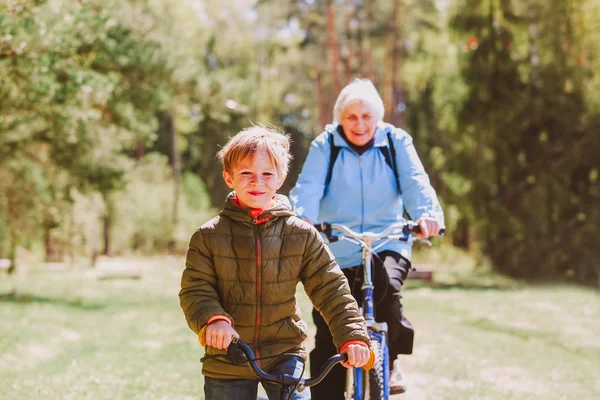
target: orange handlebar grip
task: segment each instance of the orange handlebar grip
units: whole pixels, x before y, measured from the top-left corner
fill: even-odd
[[[200,331],[198,335],[199,341],[201,345],[201,346],[205,347],[207,344],[205,335],[206,333],[206,329],[208,325],[205,325]]]
[[[369,361],[362,367],[364,370],[368,370],[372,369],[375,364],[376,360],[376,356],[374,351],[370,348],[369,347],[370,358],[369,356]]]

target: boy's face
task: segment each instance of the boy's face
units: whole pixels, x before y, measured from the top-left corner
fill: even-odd
[[[231,166],[231,173],[223,170],[223,176],[227,185],[236,192],[241,207],[249,209],[264,209],[269,208],[270,202],[276,192],[282,185],[285,179],[285,175],[280,174],[271,160],[268,154],[265,150],[260,150],[252,156],[244,158],[236,165]]]

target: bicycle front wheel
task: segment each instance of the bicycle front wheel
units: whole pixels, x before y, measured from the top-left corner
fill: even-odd
[[[384,333],[370,331],[371,344],[376,356],[376,362],[372,369],[368,371],[369,383],[369,400],[388,400],[389,396],[389,351]]]

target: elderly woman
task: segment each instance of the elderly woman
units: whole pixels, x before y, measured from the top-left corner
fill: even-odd
[[[334,106],[334,123],[326,126],[324,131],[312,143],[297,182],[289,195],[297,215],[309,222],[326,222],[344,224],[356,231],[380,231],[402,218],[404,211],[421,226],[422,237],[436,236],[443,225],[443,213],[435,192],[416,152],[411,136],[403,130],[383,122],[384,108],[383,102],[374,85],[368,80],[356,79],[341,91]],[[379,249],[374,258],[375,307],[376,321],[387,321],[391,371],[390,384],[392,394],[406,391],[396,360],[398,354],[412,354],[414,329],[404,315],[401,300],[401,287],[410,269],[411,245],[401,241],[391,241]],[[357,300],[361,302],[361,247],[346,241],[330,243],[330,248],[348,279]],[[310,355],[311,372],[314,376],[325,360],[336,352],[326,324],[321,315],[313,308],[313,318],[317,329],[314,349]],[[326,382],[311,388],[313,400],[343,400],[345,381],[345,369],[339,368],[329,375]]]

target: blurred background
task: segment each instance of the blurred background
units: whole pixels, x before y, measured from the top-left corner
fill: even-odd
[[[310,142],[332,118],[332,105],[341,88],[355,77],[369,78],[376,84],[386,104],[386,120],[409,131],[445,207],[448,227],[447,243],[488,259],[496,269],[514,276],[575,281],[595,285],[599,283],[600,186],[598,182],[600,149],[600,21],[600,0],[346,0],[257,0],[207,1],[197,0],[3,0],[0,9],[0,254],[13,271],[22,260],[62,261],[133,252],[184,252],[191,232],[221,206],[227,193],[215,154],[228,137],[252,123],[270,123],[285,129],[293,138],[294,161],[283,194],[293,186]]]
[[[186,325],[177,298],[188,240],[196,228],[217,213],[228,192],[215,154],[229,137],[251,124],[266,123],[280,127],[292,135],[294,160],[283,193],[293,187],[310,143],[332,119],[332,106],[341,88],[355,77],[372,79],[385,102],[385,120],[409,131],[446,212],[447,234],[430,249],[419,247],[413,257],[419,270],[435,272],[431,281],[407,280],[404,290],[405,310],[417,330],[414,356],[402,357],[409,388],[403,399],[600,399],[600,311],[598,291],[600,284],[600,0],[0,0],[0,372],[1,399],[202,399],[201,348]],[[311,305],[301,289],[300,303],[309,324]]]

